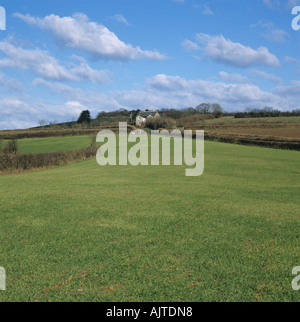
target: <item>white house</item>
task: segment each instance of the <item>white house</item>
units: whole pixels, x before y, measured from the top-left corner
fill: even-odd
[[[152,110],[154,111],[146,111],[140,112],[136,118],[136,125],[139,126],[146,124],[147,120],[147,119],[151,118],[155,118],[160,117],[160,114],[156,111]]]

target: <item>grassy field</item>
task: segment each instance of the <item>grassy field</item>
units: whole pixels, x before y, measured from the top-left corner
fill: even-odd
[[[230,128],[218,129],[218,133],[223,134],[229,134],[229,133],[233,135],[237,134],[244,135],[265,136],[271,136],[275,138],[292,139],[300,139],[300,126],[295,127],[297,126],[292,127],[292,126],[273,128],[264,128],[263,126],[259,128],[247,128],[243,127],[237,128]]]
[[[204,122],[208,124],[215,123],[239,123],[244,122],[242,123],[256,122],[260,121],[261,122],[278,123],[276,122],[300,122],[300,116],[280,117],[271,117],[251,118],[236,118],[233,116],[226,116],[226,117],[211,119],[212,120],[207,120]]]
[[[7,269],[7,292],[0,292],[0,301],[300,301],[300,294],[291,289],[293,267],[300,265],[300,203],[299,199],[300,185],[299,152],[268,149],[211,142],[205,142],[205,173],[200,177],[184,177],[185,167],[99,167],[94,160],[55,169],[17,175],[0,176],[1,209],[0,216],[0,265]]]
[[[41,153],[56,152],[69,151],[78,149],[89,146],[91,142],[91,136],[72,136],[70,137],[60,137],[42,138],[26,139],[18,140],[18,146],[20,153]],[[5,147],[5,141],[4,144]]]
[[[186,129],[198,130],[199,129],[204,129],[208,137],[219,139],[223,142],[239,142],[240,144],[257,145],[262,145],[268,147],[276,147],[280,148],[300,150],[300,117],[281,117],[236,119],[233,117],[224,117],[217,119],[203,121],[196,117],[195,117],[185,119],[182,123]]]

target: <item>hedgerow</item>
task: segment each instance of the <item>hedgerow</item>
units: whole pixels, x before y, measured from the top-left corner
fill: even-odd
[[[59,166],[71,163],[75,161],[82,160],[86,160],[92,157],[96,156],[97,149],[96,145],[92,145],[88,147],[77,150],[60,152],[47,153],[35,154],[17,154],[0,152],[0,171],[3,172],[18,170],[19,171],[35,169],[50,167],[55,166]]]

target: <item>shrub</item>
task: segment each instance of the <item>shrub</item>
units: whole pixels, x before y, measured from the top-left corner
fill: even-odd
[[[154,118],[148,118],[146,122],[146,127],[147,127],[153,130],[157,130],[160,128],[174,128],[172,127],[176,126],[176,122],[174,119],[167,117],[158,117]]]
[[[157,123],[154,118],[150,117],[148,119],[147,117],[146,123],[146,127],[152,129],[152,130],[156,130],[157,129],[156,124],[157,126]]]
[[[159,127],[166,128],[174,128],[176,126],[176,122],[173,118],[167,117],[165,117],[161,119],[161,126]]]
[[[18,151],[18,147],[17,140],[13,139],[14,140],[10,140],[6,145],[3,150],[4,153],[9,154],[7,153],[13,154],[17,154]]]

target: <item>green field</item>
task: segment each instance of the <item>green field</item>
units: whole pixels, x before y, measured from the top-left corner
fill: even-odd
[[[49,170],[0,177],[1,208],[0,217],[0,266],[5,267],[7,274],[7,292],[0,292],[0,301],[300,301],[300,294],[291,289],[292,269],[300,264],[300,183],[299,152],[209,142],[205,142],[205,173],[200,177],[185,177],[185,167],[101,167],[93,160]]]
[[[59,137],[41,138],[27,139],[17,140],[20,153],[43,153],[56,152],[69,151],[78,149],[89,146],[91,142],[91,137],[87,136],[73,136],[69,137]]]

